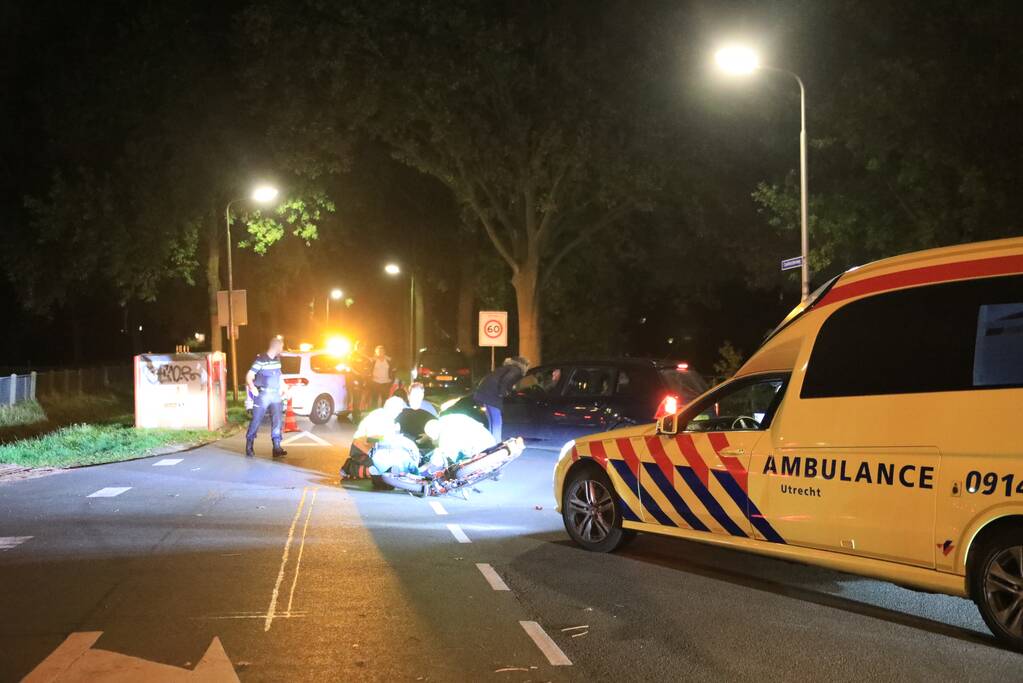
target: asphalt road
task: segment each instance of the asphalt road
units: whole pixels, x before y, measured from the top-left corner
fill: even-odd
[[[243,458],[241,437],[184,453],[90,468],[0,486],[0,682],[62,672],[65,680],[230,680],[232,667],[241,680],[522,681],[668,680],[833,681],[892,680],[1019,680],[1023,657],[998,648],[969,601],[917,593],[884,583],[671,539],[642,536],[620,554],[595,556],[568,542],[549,489],[555,454],[526,452],[499,481],[464,499],[419,500],[398,492],[374,492],[362,483],[339,485],[336,472],[352,428],[335,423],[317,428],[299,420],[319,441],[302,435],[284,460],[272,461],[264,440],[254,461]],[[216,658],[219,643],[231,667],[203,668]]]

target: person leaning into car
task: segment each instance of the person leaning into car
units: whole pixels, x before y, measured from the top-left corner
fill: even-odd
[[[485,407],[487,414],[491,433],[497,441],[502,441],[502,421],[503,399],[522,378],[529,367],[529,361],[520,355],[513,358],[507,358],[502,366],[489,374],[482,380],[474,393],[474,400]]]
[[[271,417],[271,437],[274,457],[281,457],[288,454],[281,446],[282,430],[282,392],[284,388],[281,376],[280,354],[283,349],[283,342],[278,336],[270,340],[267,352],[257,355],[245,378],[246,384],[254,399],[251,421],[246,436],[246,457],[254,457],[254,443],[261,423],[268,410]]]

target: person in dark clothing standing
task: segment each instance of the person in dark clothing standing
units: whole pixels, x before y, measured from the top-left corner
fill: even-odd
[[[490,432],[499,443],[502,439],[502,421],[503,399],[522,378],[529,366],[529,361],[521,356],[505,359],[503,365],[485,377],[480,383],[474,393],[474,400],[485,407],[490,425]]]
[[[267,411],[271,417],[271,435],[274,458],[288,454],[281,446],[282,430],[282,388],[280,354],[283,349],[283,341],[276,337],[271,340],[267,351],[257,356],[246,376],[246,384],[254,399],[252,418],[246,436],[246,457],[254,457],[254,444],[258,429]]]

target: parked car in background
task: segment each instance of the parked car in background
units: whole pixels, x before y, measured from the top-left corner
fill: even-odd
[[[281,354],[282,378],[285,384],[289,386],[293,410],[297,415],[306,416],[315,424],[324,424],[334,415],[346,413],[348,409],[348,395],[346,383],[344,359],[322,349],[305,352],[296,352],[286,351]]]
[[[418,353],[415,367],[413,380],[421,382],[428,393],[449,392],[461,393],[471,391],[472,387],[472,379],[471,364],[469,358],[458,349],[450,348],[424,348]]]
[[[627,358],[614,360],[579,361],[546,365],[530,369],[504,400],[503,432],[506,437],[521,436],[529,447],[558,450],[569,440],[623,426],[653,422],[661,416],[674,413],[707,389],[707,382],[685,362]],[[470,414],[485,422],[485,413],[467,396],[447,406],[447,411]]]

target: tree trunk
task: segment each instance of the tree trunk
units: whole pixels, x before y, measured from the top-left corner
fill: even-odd
[[[537,294],[537,288],[539,276],[539,255],[531,255],[520,263],[519,270],[512,278],[512,283],[516,293],[518,317],[518,354],[528,359],[531,366],[539,365],[542,361],[540,318],[539,314],[540,300]]]
[[[475,305],[475,295],[476,275],[474,251],[470,250],[460,259],[456,330],[457,346],[462,352],[472,356],[475,350],[473,341],[475,328],[473,317]]]
[[[210,321],[210,330],[209,337],[211,350],[217,352],[223,349],[221,331],[217,311],[217,294],[220,289],[220,249],[218,212],[212,210],[207,217],[207,255],[206,272],[208,287],[208,301]]]

